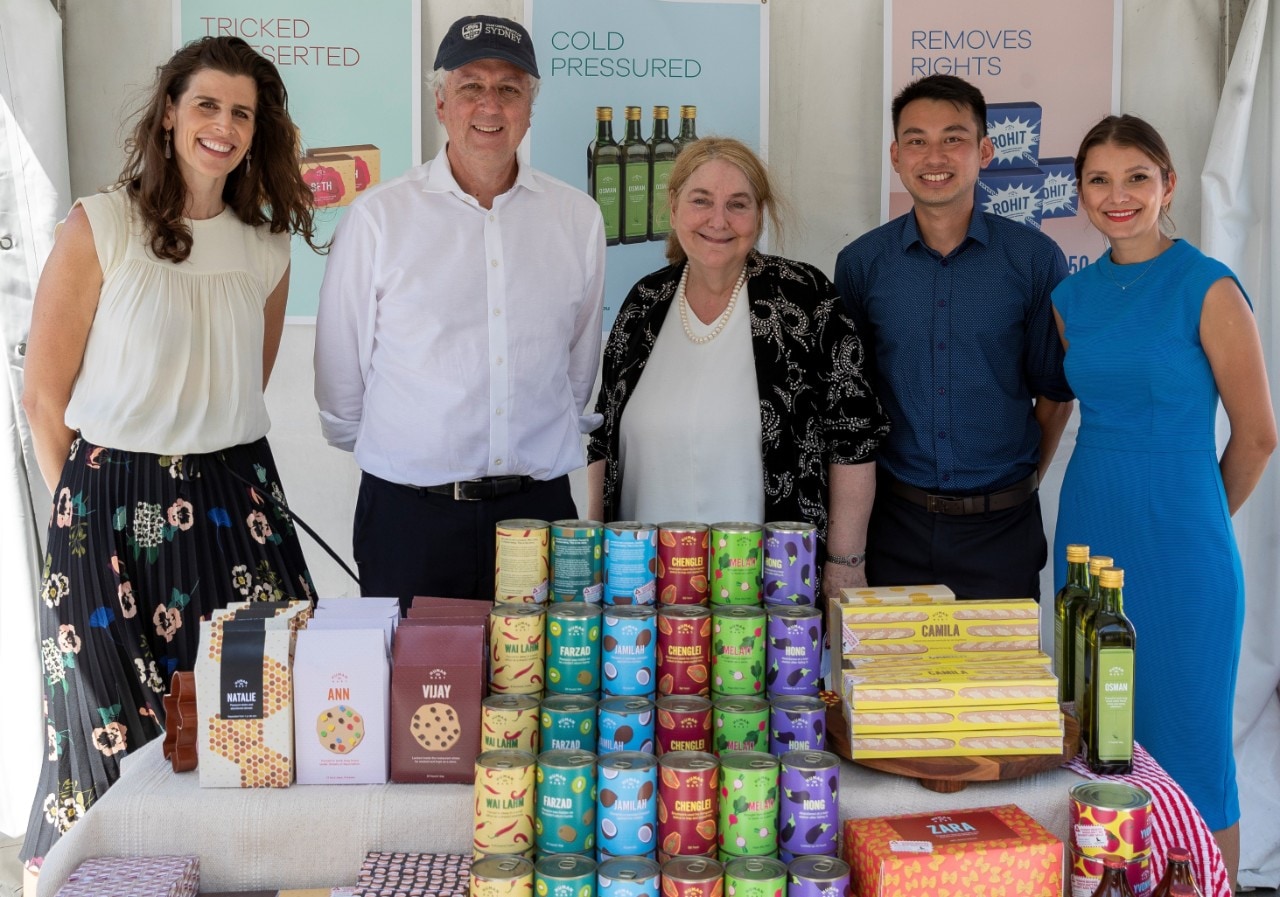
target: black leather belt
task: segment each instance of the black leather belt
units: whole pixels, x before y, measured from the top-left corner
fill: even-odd
[[[1019,506],[1033,495],[1038,486],[1037,474],[1032,474],[1024,480],[1004,489],[992,493],[964,496],[955,496],[932,494],[916,487],[887,478],[890,490],[896,495],[933,513],[959,516],[1006,510]]]
[[[420,488],[424,492],[448,496],[458,501],[480,501],[525,491],[535,482],[532,477],[521,475],[486,477]]]

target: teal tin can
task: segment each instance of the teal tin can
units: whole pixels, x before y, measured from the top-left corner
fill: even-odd
[[[769,752],[769,734],[770,704],[762,698],[750,696],[727,696],[714,698],[712,713],[712,752],[718,755],[728,751],[748,751]]]
[[[597,605],[575,602],[548,605],[547,609],[546,670],[548,692],[555,694],[594,694],[600,690],[601,640],[602,628],[601,608]]]
[[[550,531],[551,595],[552,602],[582,602],[599,605],[603,595],[603,522],[588,520],[560,520],[552,523]]]
[[[763,856],[739,856],[726,861],[724,874],[725,892],[736,897],[781,897],[787,893],[787,866],[777,859]]]
[[[535,892],[538,897],[595,897],[597,886],[597,863],[589,857],[577,854],[556,854],[542,857],[535,864]]]
[[[720,755],[721,771],[721,799],[718,805],[720,850],[735,856],[775,856],[778,848],[778,788],[780,761],[775,755],[757,752],[725,752]]]
[[[539,730],[540,734],[540,744],[543,750],[579,750],[595,753],[597,745],[597,702],[593,696],[581,695],[551,695],[541,701]]]
[[[659,897],[660,890],[660,867],[656,861],[640,857],[617,857],[600,862],[597,871],[597,885],[599,897]]]
[[[582,854],[595,849],[596,836],[594,824],[597,792],[596,756],[592,753],[578,750],[549,750],[540,754],[537,759],[536,782],[537,801],[534,827],[536,847],[540,856],[548,854]]]
[[[712,655],[711,688],[714,695],[763,695],[765,691],[766,643],[765,635],[766,613],[761,606],[720,606],[712,609]]]

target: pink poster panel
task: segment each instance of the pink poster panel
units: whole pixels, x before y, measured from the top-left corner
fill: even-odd
[[[1096,259],[1107,247],[1078,206],[1072,158],[1087,129],[1119,106],[1121,0],[1076,0],[1069,8],[1056,0],[1026,0],[1017,4],[1001,0],[885,0],[885,173],[882,212],[887,220],[907,212],[912,202],[888,162],[887,143],[894,138],[888,109],[893,96],[912,80],[931,74],[955,74],[981,88],[988,103],[988,133],[995,147],[995,158],[981,176],[977,191],[977,207],[1041,228],[1060,244],[1072,272]]]

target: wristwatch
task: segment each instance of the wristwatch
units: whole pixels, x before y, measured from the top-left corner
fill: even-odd
[[[845,555],[837,555],[829,554],[826,558],[826,562],[852,568],[860,567],[865,561],[865,552],[853,554]]]

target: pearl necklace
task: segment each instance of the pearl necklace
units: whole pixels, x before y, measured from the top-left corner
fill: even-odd
[[[707,334],[699,336],[694,333],[689,320],[689,304],[686,294],[686,286],[690,265],[686,263],[678,285],[676,299],[679,305],[681,320],[685,334],[690,341],[696,344],[706,344],[715,339],[724,329],[735,308],[738,297],[747,277],[746,265],[744,264],[725,308],[715,321],[712,330]]]

